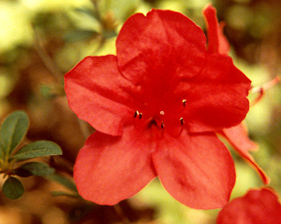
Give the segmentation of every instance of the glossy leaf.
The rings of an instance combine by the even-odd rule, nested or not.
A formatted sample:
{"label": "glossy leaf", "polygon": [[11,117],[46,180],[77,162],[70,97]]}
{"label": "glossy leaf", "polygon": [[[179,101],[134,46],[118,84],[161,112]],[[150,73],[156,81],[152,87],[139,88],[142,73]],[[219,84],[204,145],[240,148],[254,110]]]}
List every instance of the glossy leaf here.
{"label": "glossy leaf", "polygon": [[77,194],[73,194],[61,191],[53,191],[52,194],[52,196],[56,197],[59,196],[73,197],[74,198],[80,197],[79,194],[75,193]]}
{"label": "glossy leaf", "polygon": [[82,205],[75,207],[69,211],[69,217],[68,217],[70,221],[75,223],[80,220],[84,218],[83,217],[87,216],[89,213],[93,211],[94,208],[95,210],[96,205],[94,204],[89,204],[89,203],[85,205]]}
{"label": "glossy leaf", "polygon": [[75,42],[79,41],[88,40],[92,39],[98,36],[99,34],[98,32],[91,30],[79,30],[77,31],[72,31],[67,34],[64,38],[66,42]]}
{"label": "glossy leaf", "polygon": [[24,192],[24,188],[22,183],[21,182],[21,181],[14,177],[9,177],[5,182],[3,185],[2,190],[5,196],[11,199],[16,199],[20,198],[23,194]]}
{"label": "glossy leaf", "polygon": [[13,170],[13,174],[14,174],[20,177],[29,177],[33,175],[31,172],[25,169],[23,169],[20,167],[18,168]]}
{"label": "glossy leaf", "polygon": [[[0,158],[4,158],[5,152],[0,143]],[[1,143],[1,138],[0,141]]]}
{"label": "glossy leaf", "polygon": [[75,192],[77,192],[77,189],[75,183],[66,177],[57,173],[53,173],[55,174],[48,175],[47,178],[58,183]]}
{"label": "glossy leaf", "polygon": [[29,120],[27,115],[25,112],[21,111],[15,111],[6,118],[2,124],[0,134],[1,146],[4,153],[4,155],[9,155],[19,144],[22,141],[26,134],[28,129],[29,124]]}
{"label": "glossy leaf", "polygon": [[22,173],[30,173],[32,175],[40,176],[44,176],[52,174],[55,172],[55,169],[48,166],[47,164],[39,162],[28,162],[30,163],[25,163],[16,170]]}
{"label": "glossy leaf", "polygon": [[46,156],[61,155],[62,153],[61,149],[56,143],[49,141],[43,140],[41,141],[37,141],[24,146],[16,152],[16,154],[11,158],[19,160],[25,160],[33,158],[41,157]]}
{"label": "glossy leaf", "polygon": [[95,11],[84,8],[75,8],[75,10],[74,8],[75,12],[83,14],[87,14],[85,15],[95,18],[93,19],[98,19],[99,17],[99,16]]}

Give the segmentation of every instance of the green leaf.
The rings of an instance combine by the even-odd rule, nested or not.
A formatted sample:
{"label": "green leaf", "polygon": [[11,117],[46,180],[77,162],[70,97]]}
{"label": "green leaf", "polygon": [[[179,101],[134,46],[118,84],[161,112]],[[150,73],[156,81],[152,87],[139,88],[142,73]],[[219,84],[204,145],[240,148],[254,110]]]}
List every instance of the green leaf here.
{"label": "green leaf", "polygon": [[11,199],[16,199],[20,198],[23,194],[24,193],[24,189],[23,185],[19,179],[13,177],[9,177],[5,182],[3,185],[2,190],[5,196]]}
{"label": "green leaf", "polygon": [[69,215],[68,217],[71,223],[72,222],[76,222],[82,219],[90,213],[94,211],[95,207],[96,209],[97,207],[98,206],[93,203],[91,204],[87,203],[89,204],[74,207],[74,208],[69,211]]}
{"label": "green leaf", "polygon": [[90,30],[77,30],[73,31],[70,31],[70,32],[66,34],[64,38],[66,42],[75,42],[79,41],[88,40],[92,39],[98,36],[99,34],[98,32]]}
{"label": "green leaf", "polygon": [[45,178],[49,178],[48,179],[56,182],[77,193],[78,193],[75,183],[69,179],[64,176],[57,173],[56,173],[49,175]]}
{"label": "green leaf", "polygon": [[30,159],[33,158],[41,157],[45,156],[62,155],[62,151],[60,147],[55,143],[51,141],[41,140],[43,141],[36,141],[24,146],[16,152],[14,156],[11,157],[11,159],[24,160]]}
{"label": "green leaf", "polygon": [[21,173],[25,174],[30,173],[32,175],[40,176],[44,176],[52,174],[55,172],[55,169],[48,166],[47,164],[39,162],[29,162],[24,164],[15,170],[16,174]]}
{"label": "green leaf", "polygon": [[13,170],[13,174],[14,174],[20,177],[29,177],[33,175],[30,171],[20,168],[15,169]]}
{"label": "green leaf", "polygon": [[52,196],[56,197],[59,196],[63,196],[75,198],[79,198],[82,197],[78,194],[77,193],[73,194],[61,191],[53,191],[52,194]]}
{"label": "green leaf", "polygon": [[29,120],[27,114],[23,111],[15,111],[6,118],[3,122],[1,127],[0,134],[1,147],[4,153],[4,155],[10,155],[10,154],[19,144],[22,141],[26,134],[29,126]]}
{"label": "green leaf", "polygon": [[103,36],[106,38],[111,38],[117,36],[117,33],[113,30],[104,30],[103,32]]}
{"label": "green leaf", "polygon": [[87,14],[88,16],[93,17],[96,19],[98,19],[98,17],[99,17],[95,11],[85,8],[75,8],[74,10],[79,13],[83,14]]}

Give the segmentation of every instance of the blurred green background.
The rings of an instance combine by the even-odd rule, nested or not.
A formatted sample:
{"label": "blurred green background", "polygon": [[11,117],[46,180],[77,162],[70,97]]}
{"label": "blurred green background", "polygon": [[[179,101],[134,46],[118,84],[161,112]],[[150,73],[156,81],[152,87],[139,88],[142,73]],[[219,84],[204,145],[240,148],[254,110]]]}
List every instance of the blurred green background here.
{"label": "blurred green background", "polygon": [[[63,75],[85,56],[96,55],[115,54],[115,42],[119,29],[127,18],[136,12],[146,13],[153,8],[169,9],[181,12],[188,16],[205,30],[205,26],[201,11],[209,1],[204,0],[57,0],[0,0],[0,115],[1,119],[13,110],[24,109],[30,116],[31,124],[27,140],[48,139],[56,142],[63,148],[64,154],[62,158],[51,161],[58,171],[70,176],[75,158],[87,135],[93,130],[78,119],[68,108],[63,88]],[[281,48],[281,2],[277,0],[213,0],[213,5],[217,8],[219,20],[226,22],[225,33],[232,47],[231,52],[235,65],[243,71],[252,81],[253,86],[259,86],[269,81],[280,74]],[[117,218],[107,218],[116,214],[106,206],[90,206],[78,199],[63,197],[51,197],[49,192],[59,189],[66,190],[63,186],[37,178],[24,179],[26,192],[22,198],[17,201],[11,201],[0,195],[0,224],[35,223],[123,223]],[[251,138],[259,144],[259,150],[252,155],[271,178],[271,186],[281,194],[281,137],[281,93],[280,84],[267,90],[262,100],[250,110],[246,120]],[[206,224],[215,223],[218,210],[204,211],[187,208],[176,201],[164,190],[157,179],[121,207],[133,223],[178,224]],[[232,152],[236,164],[237,174],[237,181],[232,197],[242,196],[249,188],[263,186],[256,172],[238,156]],[[258,95],[252,94],[248,97],[252,100]]]}

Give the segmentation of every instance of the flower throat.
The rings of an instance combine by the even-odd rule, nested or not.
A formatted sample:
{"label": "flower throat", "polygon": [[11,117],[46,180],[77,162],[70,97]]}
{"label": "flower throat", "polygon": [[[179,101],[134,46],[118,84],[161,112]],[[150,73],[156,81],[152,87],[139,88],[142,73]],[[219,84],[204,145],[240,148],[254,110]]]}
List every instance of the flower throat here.
{"label": "flower throat", "polygon": [[171,135],[175,137],[179,137],[181,134],[185,124],[185,121],[183,117],[183,111],[186,107],[187,100],[183,99],[181,103],[180,109],[172,112],[169,111],[169,113],[165,113],[164,110],[160,110],[159,112],[154,115],[147,115],[147,113],[143,113],[142,111],[137,110],[134,112],[135,126],[137,129],[157,127],[157,129],[161,131],[161,139],[163,135],[165,130],[167,130]]}

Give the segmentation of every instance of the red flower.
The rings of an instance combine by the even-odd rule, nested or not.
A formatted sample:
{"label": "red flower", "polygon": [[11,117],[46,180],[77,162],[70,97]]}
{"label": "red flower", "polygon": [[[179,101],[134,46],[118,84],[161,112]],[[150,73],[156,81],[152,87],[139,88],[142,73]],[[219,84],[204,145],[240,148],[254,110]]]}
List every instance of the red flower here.
{"label": "red flower", "polygon": [[269,184],[270,180],[270,179],[262,169],[255,161],[251,154],[250,155],[250,151],[254,151],[258,149],[258,145],[254,142],[249,139],[246,127],[243,123],[240,124],[230,128],[223,129],[221,132],[222,136],[225,137],[239,155],[255,169],[265,184]]}
{"label": "red flower", "polygon": [[125,22],[116,41],[117,55],[110,55],[99,57],[86,57],[65,76],[65,88],[70,108],[82,119],[90,123],[97,131],[89,137],[78,155],[74,169],[74,178],[81,197],[99,204],[112,205],[137,193],[157,175],[166,189],[175,199],[192,208],[209,209],[221,207],[227,203],[235,181],[234,163],[228,150],[215,134],[217,130],[239,124],[244,118],[250,106],[246,97],[250,88],[250,80],[234,66],[230,57],[206,51],[206,38],[202,30],[188,18],[177,12],[162,10],[153,10],[146,15],[135,14]]}
{"label": "red flower", "polygon": [[[270,179],[256,162],[250,153],[250,151],[254,151],[257,150],[258,146],[257,144],[249,139],[247,131],[245,125],[241,123],[235,126],[229,128],[225,128],[220,131],[218,131],[222,136],[226,138],[228,142],[232,145],[236,152],[257,171],[264,183],[267,184],[270,182]],[[216,10],[209,4],[204,11],[204,15],[208,28],[208,52],[215,54],[227,54],[230,48],[229,44],[227,40],[223,34],[223,24],[219,24],[216,17]]]}
{"label": "red flower", "polygon": [[233,200],[227,205],[222,209],[218,216],[217,220],[217,224],[281,224],[281,205],[278,200],[278,196],[272,190],[267,188],[257,190],[251,190],[243,197],[237,198]]}
{"label": "red flower", "polygon": [[209,53],[218,54],[228,54],[230,47],[228,42],[226,38],[223,33],[224,22],[219,24],[217,19],[215,7],[214,9],[211,5],[212,4],[208,4],[203,11],[203,13],[207,28],[208,40],[208,51]]}

